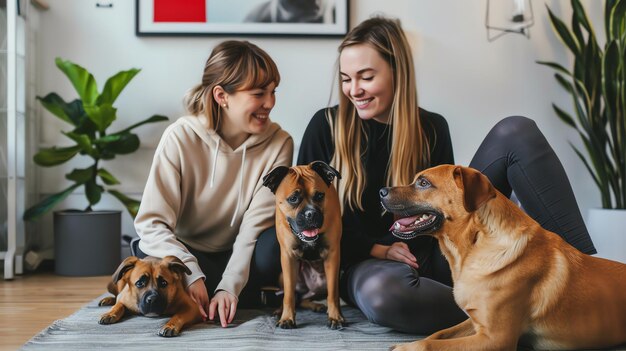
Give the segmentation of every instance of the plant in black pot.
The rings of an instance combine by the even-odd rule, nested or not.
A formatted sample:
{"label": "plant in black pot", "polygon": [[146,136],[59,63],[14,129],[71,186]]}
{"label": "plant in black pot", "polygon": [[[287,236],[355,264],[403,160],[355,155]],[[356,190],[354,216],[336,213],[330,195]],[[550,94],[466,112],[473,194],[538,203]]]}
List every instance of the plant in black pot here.
{"label": "plant in black pot", "polygon": [[626,262],[626,236],[623,231],[626,221],[626,0],[605,0],[604,5],[604,26],[606,42],[602,44],[598,42],[593,25],[590,21],[584,8],[579,0],[571,0],[573,11],[569,27],[548,8],[548,12],[553,28],[565,46],[573,54],[573,64],[571,70],[555,62],[537,62],[554,69],[557,82],[572,97],[570,110],[553,105],[554,112],[563,122],[577,131],[583,143],[584,152],[573,146],[576,153],[582,161],[600,191],[602,209],[590,209],[588,220],[590,233],[600,256]]}
{"label": "plant in black pot", "polygon": [[111,274],[119,264],[121,257],[121,211],[92,210],[94,206],[100,202],[103,193],[107,192],[120,201],[134,219],[139,206],[139,201],[131,198],[111,187],[121,183],[116,177],[103,167],[103,161],[112,160],[118,155],[125,155],[135,152],[140,146],[139,137],[131,131],[144,124],[169,120],[164,116],[156,115],[118,131],[109,133],[108,129],[117,118],[117,109],[112,105],[121,92],[140,70],[134,69],[119,72],[108,79],[103,87],[102,92],[98,92],[96,81],[92,74],[82,67],[69,61],[57,58],[55,62],[58,67],[69,79],[80,97],[70,102],[65,102],[57,93],[50,93],[43,97],[37,97],[46,110],[71,125],[73,130],[61,132],[72,141],[72,146],[41,149],[34,157],[34,163],[44,167],[53,167],[64,163],[79,155],[93,159],[91,165],[85,168],[74,169],[65,176],[72,184],[60,192],[49,196],[28,209],[23,216],[24,220],[35,220],[52,209],[78,188],[83,187],[88,205],[82,210],[68,210],[54,212],[55,258],[55,270],[58,275],[98,275]]}

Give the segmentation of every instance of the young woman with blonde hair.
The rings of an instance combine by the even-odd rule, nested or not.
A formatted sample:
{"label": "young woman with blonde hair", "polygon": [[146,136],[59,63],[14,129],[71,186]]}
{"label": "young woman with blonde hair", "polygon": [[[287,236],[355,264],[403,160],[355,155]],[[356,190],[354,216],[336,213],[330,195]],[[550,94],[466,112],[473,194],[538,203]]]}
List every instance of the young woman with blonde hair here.
{"label": "young woman with blonde hair", "polygon": [[185,101],[189,115],[180,118],[165,130],[157,147],[135,224],[140,240],[132,249],[138,257],[177,255],[193,273],[186,277],[187,288],[205,318],[213,319],[218,315],[223,328],[233,321],[238,305],[255,306],[260,303],[260,286],[267,284],[276,284],[280,268],[280,255],[274,227],[274,196],[262,183],[262,177],[276,166],[291,166],[293,154],[293,139],[268,117],[275,103],[275,89],[281,79],[275,63],[264,50],[246,41],[227,41],[215,46],[205,65],[201,83],[189,91]]}
{"label": "young woman with blonde hair", "polygon": [[[315,160],[330,162],[343,175],[338,187],[343,206],[342,271],[340,282],[342,297],[348,302],[358,307],[371,321],[405,332],[427,334],[454,325],[468,317],[454,303],[449,266],[432,237],[420,237],[406,242],[388,232],[394,221],[391,214],[382,212],[378,192],[381,187],[409,184],[417,172],[432,166],[454,163],[451,137],[446,120],[442,116],[419,107],[412,56],[409,45],[398,20],[376,16],[363,22],[349,32],[339,47],[338,85],[341,92],[338,106],[320,110],[314,115],[305,132],[299,153],[298,164],[305,164]],[[503,118],[490,132],[482,143],[470,165],[487,175],[496,188],[509,197],[514,189],[525,211],[544,227],[561,235],[568,242],[585,253],[595,253],[595,249],[587,232],[567,177],[556,155],[533,121],[523,116]]]}

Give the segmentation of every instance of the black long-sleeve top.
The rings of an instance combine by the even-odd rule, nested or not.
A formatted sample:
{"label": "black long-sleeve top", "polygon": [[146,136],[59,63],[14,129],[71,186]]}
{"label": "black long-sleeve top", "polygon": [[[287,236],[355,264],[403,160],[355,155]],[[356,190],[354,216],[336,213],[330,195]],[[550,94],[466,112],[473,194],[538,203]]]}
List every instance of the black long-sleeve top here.
{"label": "black long-sleeve top", "polygon": [[[362,161],[366,176],[366,184],[362,197],[363,211],[350,209],[348,205],[344,205],[343,222],[343,232],[341,244],[341,264],[345,268],[371,257],[370,252],[374,244],[390,245],[399,240],[388,231],[393,223],[393,216],[389,213],[383,214],[379,196],[379,188],[386,186],[387,168],[390,156],[392,126],[372,120],[364,120],[364,128],[368,136],[367,141],[363,138],[365,149]],[[306,128],[299,151],[297,164],[302,165],[318,160],[329,163],[334,153],[334,142],[326,115],[326,109],[322,109],[315,114]],[[421,124],[430,146],[430,166],[445,164],[454,164],[453,152],[450,134],[447,122],[441,115],[420,109]],[[418,264],[428,257],[431,247],[437,243],[430,237],[419,237],[407,242],[412,252],[418,259]],[[331,118],[335,118],[337,106],[330,108]]]}

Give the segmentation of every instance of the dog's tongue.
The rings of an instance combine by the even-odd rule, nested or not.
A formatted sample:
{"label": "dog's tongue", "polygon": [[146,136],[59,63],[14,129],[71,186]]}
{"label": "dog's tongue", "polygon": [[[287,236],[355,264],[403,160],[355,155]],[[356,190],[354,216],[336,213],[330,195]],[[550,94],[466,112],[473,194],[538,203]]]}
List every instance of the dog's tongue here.
{"label": "dog's tongue", "polygon": [[417,214],[416,216],[401,218],[397,219],[394,223],[389,230],[393,230],[396,222],[397,223],[398,223],[404,227],[411,225],[417,220],[419,216]]}
{"label": "dog's tongue", "polygon": [[319,233],[319,229],[309,229],[311,230],[306,230],[302,231],[302,234],[307,237],[314,237]]}

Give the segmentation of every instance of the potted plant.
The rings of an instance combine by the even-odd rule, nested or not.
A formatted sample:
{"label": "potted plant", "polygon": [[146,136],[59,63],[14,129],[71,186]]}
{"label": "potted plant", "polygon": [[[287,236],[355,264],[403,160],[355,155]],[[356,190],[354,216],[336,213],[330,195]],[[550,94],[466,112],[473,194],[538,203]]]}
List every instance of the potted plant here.
{"label": "potted plant", "polygon": [[139,206],[139,201],[128,197],[111,187],[120,184],[119,180],[102,166],[103,161],[114,159],[118,155],[130,154],[138,149],[140,145],[139,137],[131,131],[144,124],[169,120],[164,116],[156,115],[117,132],[109,133],[108,129],[117,118],[117,109],[112,105],[121,92],[140,70],[134,69],[119,72],[108,79],[100,94],[94,76],[84,68],[67,60],[56,58],[56,65],[70,80],[79,97],[68,103],[54,92],[38,99],[46,110],[72,126],[73,130],[61,132],[72,141],[73,146],[44,148],[34,155],[34,163],[44,167],[50,167],[60,165],[79,155],[88,157],[92,159],[91,165],[85,168],[74,169],[65,176],[72,184],[60,192],[48,197],[26,210],[23,216],[23,220],[35,220],[53,208],[79,187],[83,187],[88,204],[84,210],[74,210],[58,211],[54,213],[55,250],[55,270],[58,275],[99,275],[112,273],[120,262],[121,220],[121,211],[96,211],[92,208],[100,202],[103,193],[107,192],[122,202],[133,218],[136,214]]}
{"label": "potted plant", "polygon": [[549,17],[555,32],[573,55],[574,59],[573,68],[567,69],[558,63],[538,61],[538,63],[551,67],[556,71],[555,77],[560,86],[572,96],[574,115],[553,104],[553,108],[557,116],[567,125],[577,130],[585,149],[585,153],[572,145],[576,153],[582,161],[600,191],[602,205],[602,209],[591,209],[588,220],[589,229],[600,256],[626,262],[626,236],[621,232],[626,225],[626,0],[606,0],[604,12],[604,29],[606,33],[606,42],[603,46],[598,43],[594,28],[579,0],[571,0],[573,11],[570,28],[548,8]]}

